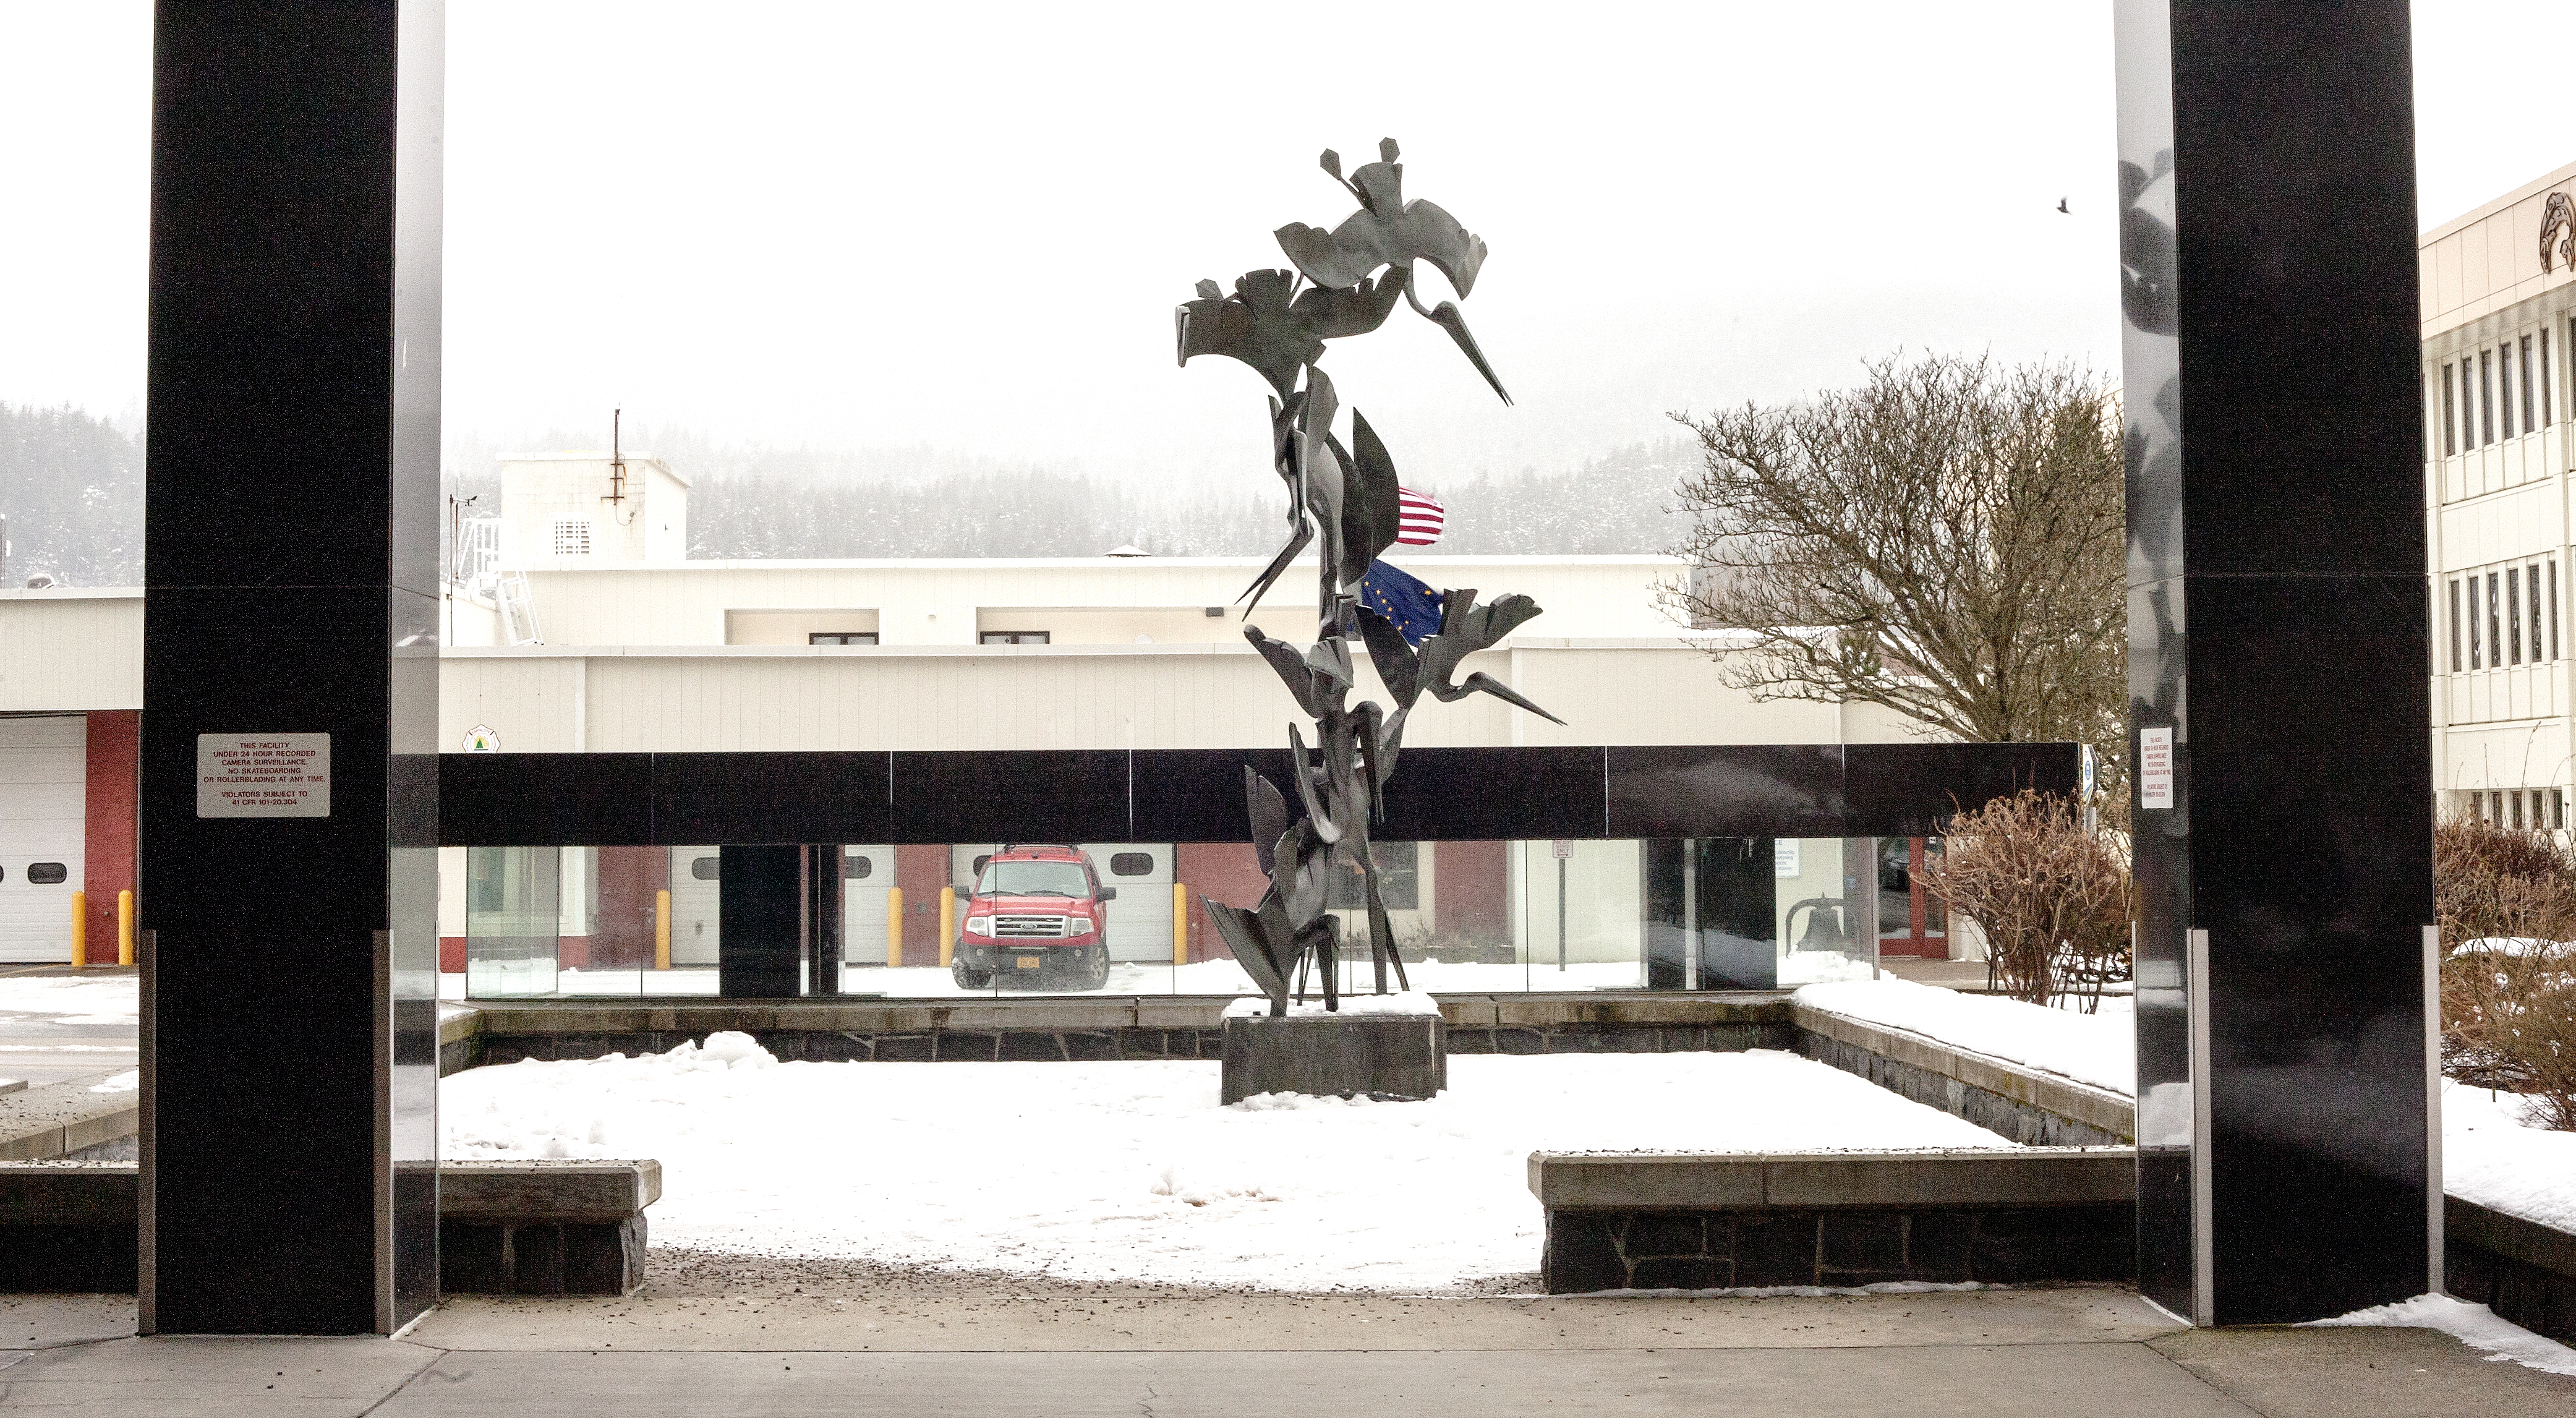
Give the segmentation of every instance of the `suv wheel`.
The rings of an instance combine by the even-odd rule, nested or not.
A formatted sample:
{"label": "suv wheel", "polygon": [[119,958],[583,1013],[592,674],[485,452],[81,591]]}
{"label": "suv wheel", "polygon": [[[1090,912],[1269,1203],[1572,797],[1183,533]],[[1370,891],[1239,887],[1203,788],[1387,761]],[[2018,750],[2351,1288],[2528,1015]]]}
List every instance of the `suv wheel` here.
{"label": "suv wheel", "polygon": [[992,971],[971,969],[961,961],[952,962],[952,978],[961,989],[980,990],[988,988],[992,981]]}
{"label": "suv wheel", "polygon": [[1102,989],[1108,981],[1111,961],[1108,949],[1104,941],[1091,948],[1083,978],[1083,988]]}

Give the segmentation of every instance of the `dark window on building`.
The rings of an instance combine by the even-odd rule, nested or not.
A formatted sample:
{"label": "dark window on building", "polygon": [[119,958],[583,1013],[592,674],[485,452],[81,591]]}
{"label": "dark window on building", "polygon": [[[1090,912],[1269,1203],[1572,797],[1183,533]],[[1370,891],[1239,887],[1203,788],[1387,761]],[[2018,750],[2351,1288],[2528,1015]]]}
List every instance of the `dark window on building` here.
{"label": "dark window on building", "polygon": [[809,633],[808,645],[841,645],[874,646],[879,643],[878,632],[836,632],[832,633]]}
{"label": "dark window on building", "polygon": [[60,862],[38,862],[29,864],[26,870],[26,879],[29,884],[36,885],[63,884],[67,879],[67,869],[65,864]]}
{"label": "dark window on building", "polygon": [[2468,578],[2468,613],[2467,618],[2469,651],[2468,668],[2481,669],[2484,664],[2482,621],[2480,609],[2480,578],[2474,575]]}
{"label": "dark window on building", "polygon": [[980,642],[985,645],[1045,645],[1050,643],[1050,631],[1002,631],[981,633]]}
{"label": "dark window on building", "polygon": [[[1388,910],[1419,910],[1418,844],[1413,841],[1371,843],[1371,858],[1377,870],[1382,901]],[[1363,875],[1336,862],[1331,872],[1331,909],[1365,910],[1366,900]]]}
{"label": "dark window on building", "polygon": [[2520,406],[2522,431],[2528,433],[2536,427],[2534,420],[2535,406],[2533,381],[2534,363],[2534,340],[2527,335],[2521,338],[2519,346],[2520,364]]}
{"label": "dark window on building", "polygon": [[2539,378],[2540,422],[2544,428],[2552,422],[2551,403],[2552,382],[2550,368],[2548,330],[2544,328],[2539,334]]}
{"label": "dark window on building", "polygon": [[2496,388],[2499,411],[2498,419],[2501,437],[2509,440],[2516,435],[2514,412],[2513,346],[2509,339],[2498,346],[2496,352]]}
{"label": "dark window on building", "polygon": [[2481,351],[2479,355],[2479,442],[2482,446],[2495,441],[2493,351]]}
{"label": "dark window on building", "polygon": [[864,880],[873,874],[873,861],[867,855],[844,855],[844,880]]}
{"label": "dark window on building", "polygon": [[2441,409],[2442,455],[2448,457],[2456,454],[2456,423],[2454,405],[2455,366],[2446,362],[2441,369]]}
{"label": "dark window on building", "polygon": [[2564,830],[2566,826],[2565,794],[2563,789],[2553,788],[2550,792],[2550,825],[2553,829]]}
{"label": "dark window on building", "polygon": [[2529,645],[2530,661],[2537,664],[2543,661],[2541,569],[2537,562],[2526,567],[2526,596],[2528,608],[2530,637]]}
{"label": "dark window on building", "polygon": [[2553,661],[2559,657],[2559,605],[2555,559],[2548,563],[2549,636],[2548,642],[2549,658]]}
{"label": "dark window on building", "polygon": [[695,879],[705,881],[720,880],[720,856],[703,856],[692,859],[690,866],[691,876]]}
{"label": "dark window on building", "polygon": [[2462,660],[2462,614],[2459,578],[2452,578],[2449,583],[2449,595],[2448,612],[2450,654],[2448,663],[2452,672],[2456,673],[2466,668]]}
{"label": "dark window on building", "polygon": [[2459,364],[2461,447],[2464,452],[2477,446],[2477,423],[2474,403],[2472,369],[2470,359],[2465,354]]}
{"label": "dark window on building", "polygon": [[2522,636],[2522,598],[2519,568],[2509,568],[2504,572],[2508,630],[2507,643],[2509,657],[2504,663],[2518,665],[2523,659]]}
{"label": "dark window on building", "polygon": [[1146,852],[1121,852],[1112,854],[1110,861],[1110,871],[1112,875],[1126,877],[1151,875],[1154,869],[1153,854]]}
{"label": "dark window on building", "polygon": [[2501,618],[2501,573],[2491,572],[2486,574],[2486,612],[2488,624],[2487,662],[2490,667],[2504,666]]}

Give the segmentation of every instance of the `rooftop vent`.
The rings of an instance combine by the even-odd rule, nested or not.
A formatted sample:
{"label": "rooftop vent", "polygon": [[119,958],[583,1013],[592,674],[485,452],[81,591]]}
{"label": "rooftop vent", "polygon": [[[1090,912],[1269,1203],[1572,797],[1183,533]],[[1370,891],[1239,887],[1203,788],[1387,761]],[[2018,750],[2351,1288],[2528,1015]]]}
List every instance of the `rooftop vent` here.
{"label": "rooftop vent", "polygon": [[1151,553],[1132,544],[1123,544],[1105,553],[1108,557],[1149,557]]}

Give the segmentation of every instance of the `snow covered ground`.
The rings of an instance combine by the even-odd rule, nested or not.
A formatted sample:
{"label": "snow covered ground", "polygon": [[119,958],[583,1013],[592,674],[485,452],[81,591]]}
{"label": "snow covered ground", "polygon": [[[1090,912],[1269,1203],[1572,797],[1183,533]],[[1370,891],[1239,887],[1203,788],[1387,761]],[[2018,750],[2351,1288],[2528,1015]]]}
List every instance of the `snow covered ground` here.
{"label": "snow covered ground", "polygon": [[2446,1079],[2443,1088],[2443,1172],[2445,1193],[2563,1231],[2576,1233],[2576,1132],[2551,1131],[2524,1125],[2526,1106],[2521,1096],[2462,1086]]}
{"label": "snow covered ground", "polygon": [[138,1014],[137,980],[131,975],[92,979],[63,976],[0,977],[0,1012],[52,1016],[52,1022],[66,1025],[133,1026]]}
{"label": "snow covered ground", "polygon": [[2021,1064],[2126,1095],[2134,1092],[2136,1078],[2133,1000],[2104,997],[2096,1014],[2036,1006],[2003,997],[1978,995],[1887,977],[1878,980],[1808,986],[1797,991],[1796,1001],[1831,1012],[1916,1033],[1964,1049]]}
{"label": "snow covered ground", "polygon": [[2576,1349],[2528,1331],[2494,1314],[2490,1307],[2461,1300],[2448,1295],[2425,1294],[2400,1302],[2378,1306],[2311,1323],[2312,1327],[2394,1327],[2427,1328],[2447,1333],[2471,1347],[2486,1352],[2490,1360],[2509,1361],[2547,1372],[2576,1377]]}
{"label": "snow covered ground", "polygon": [[1452,1058],[1450,1090],[1429,1103],[1389,1104],[1267,1096],[1220,1108],[1215,1062],[775,1064],[743,1035],[717,1035],[705,1051],[472,1069],[441,1084],[445,1157],[656,1157],[664,1163],[666,1192],[650,1220],[657,1245],[1046,1274],[1072,1280],[1134,1280],[1282,1289],[1435,1290],[1537,1268],[1543,1215],[1525,1182],[1531,1150],[1752,1151],[1819,1148],[2012,1147],[1999,1136],[1821,1065],[1779,1052]]}

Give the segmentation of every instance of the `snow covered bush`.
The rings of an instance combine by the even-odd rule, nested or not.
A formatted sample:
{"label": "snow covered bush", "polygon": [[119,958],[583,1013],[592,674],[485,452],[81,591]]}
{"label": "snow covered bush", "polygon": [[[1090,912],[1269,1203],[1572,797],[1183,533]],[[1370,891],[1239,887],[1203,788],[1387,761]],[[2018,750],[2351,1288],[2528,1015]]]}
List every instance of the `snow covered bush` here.
{"label": "snow covered bush", "polygon": [[2534,1100],[2535,1123],[2562,1130],[2576,1130],[2576,943],[2576,852],[2549,830],[2505,826],[2465,816],[2439,825],[2435,834],[2436,910],[2444,956],[2442,987],[2444,1073],[2469,1085],[2526,1095]]}
{"label": "snow covered bush", "polygon": [[2125,854],[2110,834],[2086,827],[2079,805],[2069,796],[2027,790],[1950,819],[1942,854],[1925,858],[1925,889],[1955,914],[1974,920],[1988,941],[1989,987],[2042,1006],[2063,993],[2083,996],[2089,1013],[2104,982],[2128,978],[2132,889]]}

